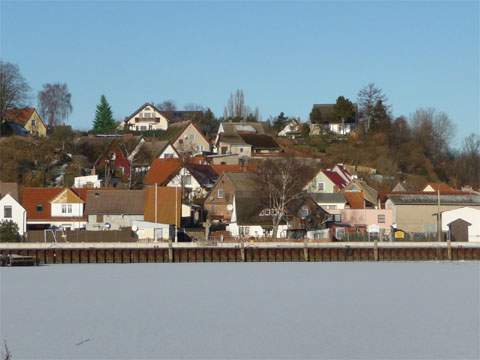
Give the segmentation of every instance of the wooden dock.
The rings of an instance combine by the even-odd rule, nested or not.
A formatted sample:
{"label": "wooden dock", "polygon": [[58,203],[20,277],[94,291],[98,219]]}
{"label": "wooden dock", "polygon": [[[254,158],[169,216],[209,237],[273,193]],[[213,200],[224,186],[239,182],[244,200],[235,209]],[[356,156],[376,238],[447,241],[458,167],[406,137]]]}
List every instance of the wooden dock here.
{"label": "wooden dock", "polygon": [[149,263],[212,262],[338,262],[361,261],[441,261],[480,260],[480,244],[464,243],[405,243],[318,243],[306,244],[302,243],[257,243],[253,244],[225,243],[214,245],[183,243],[174,244],[162,243],[18,243],[0,244],[0,256],[6,256],[12,254],[35,258],[41,264],[100,263]]}

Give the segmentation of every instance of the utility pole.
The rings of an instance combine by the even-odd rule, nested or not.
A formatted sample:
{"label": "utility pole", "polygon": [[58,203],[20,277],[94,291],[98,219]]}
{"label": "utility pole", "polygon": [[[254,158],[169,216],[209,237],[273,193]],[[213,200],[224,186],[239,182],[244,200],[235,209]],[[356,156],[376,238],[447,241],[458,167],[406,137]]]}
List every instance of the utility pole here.
{"label": "utility pole", "polygon": [[440,191],[441,190],[437,189],[437,241],[440,242],[442,241],[442,226],[441,221],[440,202]]}

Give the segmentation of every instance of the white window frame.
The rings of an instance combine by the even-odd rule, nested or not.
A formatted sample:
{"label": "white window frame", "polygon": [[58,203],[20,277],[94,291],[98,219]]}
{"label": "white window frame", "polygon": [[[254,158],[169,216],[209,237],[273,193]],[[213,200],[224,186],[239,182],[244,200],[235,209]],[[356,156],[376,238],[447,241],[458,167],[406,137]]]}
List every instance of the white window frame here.
{"label": "white window frame", "polygon": [[377,216],[377,220],[378,224],[385,224],[386,222],[386,218],[385,214],[378,214]]}
{"label": "white window frame", "polygon": [[[316,185],[317,191],[321,191],[321,192],[325,191],[325,182],[321,181],[318,181]],[[320,187],[321,184],[321,189]]]}
{"label": "white window frame", "polygon": [[222,199],[225,197],[225,193],[223,189],[218,189],[217,192],[217,198]]}

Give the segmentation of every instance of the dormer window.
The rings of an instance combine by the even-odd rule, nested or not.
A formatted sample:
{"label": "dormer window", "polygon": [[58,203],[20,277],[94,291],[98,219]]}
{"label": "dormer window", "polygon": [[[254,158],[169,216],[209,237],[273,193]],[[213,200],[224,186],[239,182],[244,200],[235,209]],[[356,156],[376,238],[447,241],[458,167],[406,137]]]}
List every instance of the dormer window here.
{"label": "dormer window", "polygon": [[36,211],[38,212],[42,212],[43,210],[43,205],[41,204],[37,204],[36,207]]}

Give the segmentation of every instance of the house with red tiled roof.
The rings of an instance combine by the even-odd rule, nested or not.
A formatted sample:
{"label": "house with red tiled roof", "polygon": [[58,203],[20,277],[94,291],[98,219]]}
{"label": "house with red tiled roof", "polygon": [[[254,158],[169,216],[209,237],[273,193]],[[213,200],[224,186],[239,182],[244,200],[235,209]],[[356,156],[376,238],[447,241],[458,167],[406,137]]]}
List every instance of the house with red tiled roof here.
{"label": "house with red tiled roof", "polygon": [[156,159],[152,164],[144,179],[144,185],[151,186],[157,184],[157,186],[162,186],[181,187],[185,193],[183,197],[191,200],[195,198],[204,198],[208,192],[214,185],[219,175],[214,171],[210,165],[201,164],[194,162],[183,161],[180,159],[171,158],[169,159]]}
{"label": "house with red tiled roof", "polygon": [[333,193],[341,191],[349,183],[336,172],[331,170],[320,170],[308,183],[304,188],[307,192],[312,193]]}
{"label": "house with red tiled roof", "polygon": [[25,187],[22,193],[22,205],[25,209],[27,213],[27,229],[32,230],[41,230],[54,227],[66,229],[76,229],[85,228],[87,220],[84,215],[84,211],[87,189],[52,188]]}
{"label": "house with red tiled roof", "polygon": [[47,127],[41,117],[38,113],[35,108],[26,107],[28,108],[16,108],[7,110],[5,116],[5,122],[15,124],[24,128],[30,135],[45,137],[47,133]]}

